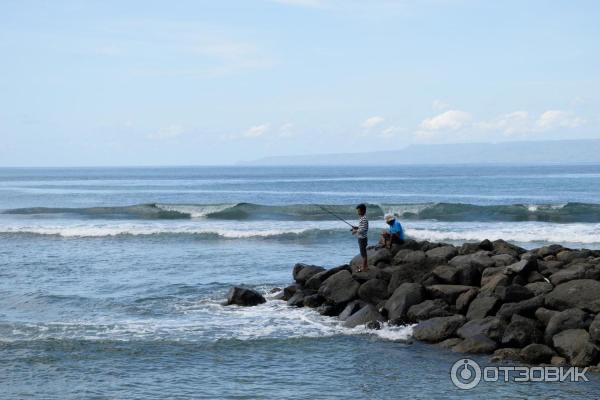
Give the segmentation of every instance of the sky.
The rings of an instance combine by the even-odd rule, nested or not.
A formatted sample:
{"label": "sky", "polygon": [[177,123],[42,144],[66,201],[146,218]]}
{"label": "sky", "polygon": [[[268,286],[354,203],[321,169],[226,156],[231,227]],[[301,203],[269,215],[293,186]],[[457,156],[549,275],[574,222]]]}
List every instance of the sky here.
{"label": "sky", "polygon": [[6,0],[0,2],[0,166],[222,165],[269,156],[353,152],[399,149],[411,144],[600,138],[600,1],[377,0],[371,1],[335,0],[44,1]]}

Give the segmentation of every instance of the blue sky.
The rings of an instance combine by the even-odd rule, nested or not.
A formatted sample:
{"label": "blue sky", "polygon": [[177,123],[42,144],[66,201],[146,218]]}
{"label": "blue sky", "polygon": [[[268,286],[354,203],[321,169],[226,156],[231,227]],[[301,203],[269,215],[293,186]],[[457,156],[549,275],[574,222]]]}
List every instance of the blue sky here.
{"label": "blue sky", "polygon": [[226,164],[265,156],[397,149],[413,143],[480,142],[574,138],[600,138],[600,2],[593,1],[533,1],[405,0],[391,1],[311,0],[167,1],[22,1],[0,2],[0,166],[145,165]]}

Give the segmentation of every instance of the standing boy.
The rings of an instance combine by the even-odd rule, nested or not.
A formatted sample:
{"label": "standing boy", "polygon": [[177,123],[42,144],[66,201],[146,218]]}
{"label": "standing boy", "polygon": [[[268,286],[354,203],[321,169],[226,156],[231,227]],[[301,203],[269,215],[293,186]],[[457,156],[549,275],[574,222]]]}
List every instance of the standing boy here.
{"label": "standing boy", "polygon": [[358,243],[361,257],[362,257],[362,268],[360,267],[358,268],[358,272],[364,271],[368,271],[367,249],[367,245],[368,241],[367,237],[369,225],[366,216],[366,204],[359,204],[356,208],[359,218],[359,222],[358,227],[353,227],[352,234],[356,235],[358,239]]}

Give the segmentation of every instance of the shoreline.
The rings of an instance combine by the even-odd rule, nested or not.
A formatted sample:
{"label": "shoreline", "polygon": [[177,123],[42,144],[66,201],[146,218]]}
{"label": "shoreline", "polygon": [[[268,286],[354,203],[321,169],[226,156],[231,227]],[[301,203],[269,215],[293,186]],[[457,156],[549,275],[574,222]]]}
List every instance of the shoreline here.
{"label": "shoreline", "polygon": [[331,269],[299,263],[294,266],[292,275],[295,283],[283,289],[275,298],[286,302],[290,307],[313,307],[322,315],[337,318],[348,328],[363,326],[369,329],[380,329],[384,322],[391,325],[413,325],[412,338],[460,353],[473,354],[492,354],[492,361],[512,360],[537,365],[569,366],[598,368],[600,357],[600,250],[570,249],[556,244],[527,250],[501,240],[456,245],[409,240],[390,249],[369,246],[369,272],[356,272],[361,256],[355,256],[349,263]]}

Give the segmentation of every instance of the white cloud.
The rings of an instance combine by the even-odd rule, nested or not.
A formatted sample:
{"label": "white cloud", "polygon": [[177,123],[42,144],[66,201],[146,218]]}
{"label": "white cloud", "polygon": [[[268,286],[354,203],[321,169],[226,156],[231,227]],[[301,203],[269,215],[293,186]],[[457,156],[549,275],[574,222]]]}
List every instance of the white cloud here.
{"label": "white cloud", "polygon": [[293,124],[288,122],[289,123],[285,123],[279,127],[279,136],[282,137],[291,137],[295,135],[294,129],[294,125]]}
{"label": "white cloud", "polygon": [[525,111],[517,111],[508,113],[495,118],[489,121],[482,121],[477,123],[476,127],[486,131],[499,131],[507,135],[512,135],[529,131],[531,130],[531,123],[529,113]]}
{"label": "white cloud", "polygon": [[265,124],[258,125],[251,127],[245,131],[242,135],[243,136],[249,138],[257,138],[263,136],[268,132],[270,128],[270,124],[269,123],[265,123]]}
{"label": "white cloud", "polygon": [[438,111],[446,110],[446,109],[450,108],[450,105],[443,101],[438,99],[437,99],[433,101],[432,106],[433,110]]}
{"label": "white cloud", "polygon": [[430,132],[435,131],[454,131],[460,129],[471,121],[472,117],[470,113],[458,110],[449,110],[431,118],[423,120],[420,125],[420,129]]}
{"label": "white cloud", "polygon": [[172,139],[182,135],[184,131],[183,127],[177,124],[173,124],[169,126],[161,129],[154,133],[147,135],[147,138],[155,140],[161,140]]}
{"label": "white cloud", "polygon": [[362,123],[362,127],[365,129],[371,129],[379,125],[384,122],[384,118],[380,116],[375,116],[368,118]]}
{"label": "white cloud", "polygon": [[541,114],[541,116],[536,120],[535,125],[536,128],[542,131],[552,130],[562,128],[576,128],[584,124],[585,120],[570,112],[558,110],[548,110]]}

